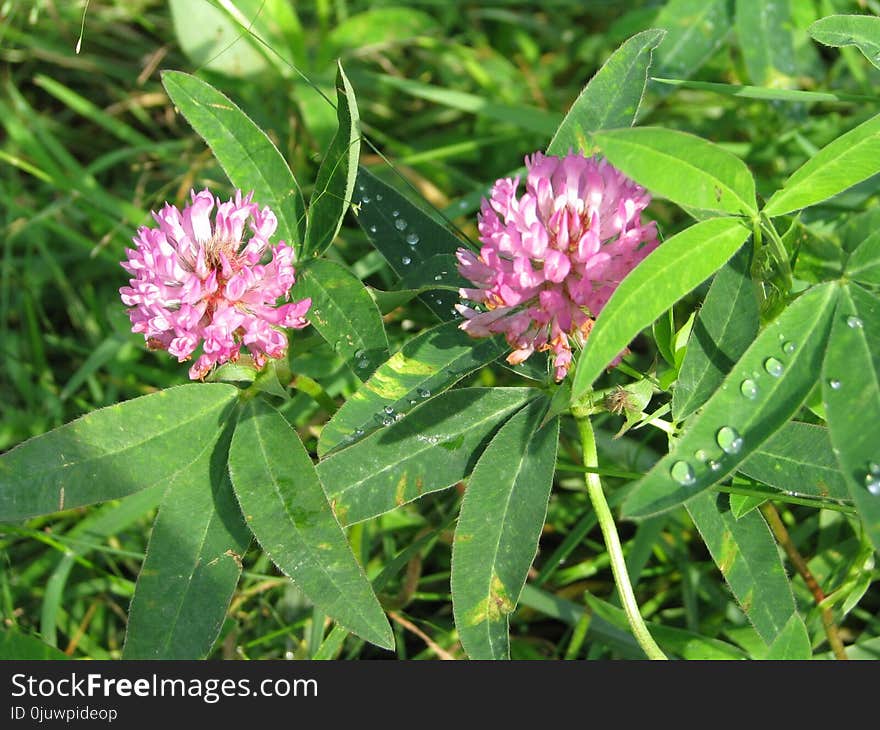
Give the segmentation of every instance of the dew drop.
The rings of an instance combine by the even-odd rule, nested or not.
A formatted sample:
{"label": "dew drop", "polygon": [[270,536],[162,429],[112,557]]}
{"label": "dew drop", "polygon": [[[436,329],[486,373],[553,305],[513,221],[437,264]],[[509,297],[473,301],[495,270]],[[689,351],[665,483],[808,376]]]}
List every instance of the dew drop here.
{"label": "dew drop", "polygon": [[740,452],[744,443],[743,439],[737,431],[733,428],[728,426],[723,426],[718,432],[716,438],[719,447],[727,454],[736,454]]}
{"label": "dew drop", "polygon": [[715,460],[710,460],[708,463],[709,468],[713,471],[719,471],[721,468],[721,463]]}
{"label": "dew drop", "polygon": [[363,349],[359,349],[354,353],[354,357],[357,359],[361,359],[365,358],[366,354],[366,353]]}
{"label": "dew drop", "polygon": [[377,232],[377,228],[375,225],[371,225],[368,230],[372,233],[376,233]]}
{"label": "dew drop", "polygon": [[395,411],[393,407],[390,405],[386,405],[383,410],[386,414],[390,415],[394,415]]}
{"label": "dew drop", "polygon": [[839,390],[842,385],[841,381],[838,379],[831,379],[828,381],[829,387],[833,390]]}
{"label": "dew drop", "polygon": [[793,342],[786,342],[783,346],[783,352],[790,355],[790,354],[794,353],[797,347],[797,344]]}
{"label": "dew drop", "polygon": [[392,216],[396,218],[400,215],[400,214],[399,210],[393,210],[392,212]]}
{"label": "dew drop", "polygon": [[694,454],[694,458],[698,461],[702,463],[708,462],[709,455],[707,451],[703,449],[698,449]]}
{"label": "dew drop", "polygon": [[372,199],[368,196],[364,195],[366,196],[362,196],[361,200],[361,204],[368,204],[370,203]]}
{"label": "dew drop", "polygon": [[411,263],[411,259],[409,256],[405,256],[401,258],[401,263],[405,266],[410,264]]}
{"label": "dew drop", "polygon": [[742,381],[740,388],[742,395],[749,399],[755,399],[759,393],[757,385],[753,379],[746,379]]}
{"label": "dew drop", "polygon": [[880,464],[871,461],[868,465],[868,469],[871,474],[876,476],[880,475]]}
{"label": "dew drop", "polygon": [[421,398],[426,398],[430,397],[431,393],[431,391],[425,388],[418,388],[417,391],[417,395]]}
{"label": "dew drop", "polygon": [[780,377],[784,370],[783,364],[775,358],[771,357],[764,361],[764,368],[772,377]]}
{"label": "dew drop", "polygon": [[376,194],[376,196],[375,196],[377,201],[381,201],[382,199],[382,195],[380,194]]}
{"label": "dew drop", "polygon": [[408,225],[407,221],[399,217],[395,222],[395,226],[398,230],[402,231],[406,229]]}
{"label": "dew drop", "polygon": [[358,186],[358,190],[362,192],[365,190],[363,189],[365,189],[363,184],[359,184]]}
{"label": "dew drop", "polygon": [[382,424],[385,426],[389,426],[393,424],[395,421],[394,417],[389,415],[390,416],[385,416],[382,420]]}
{"label": "dew drop", "polygon": [[869,493],[875,496],[880,496],[880,474],[868,473],[865,478],[865,486]]}
{"label": "dew drop", "polygon": [[686,461],[677,461],[672,466],[670,470],[670,474],[674,481],[684,486],[689,486],[694,484],[696,480],[692,467]]}
{"label": "dew drop", "polygon": [[846,321],[847,327],[854,329],[862,329],[864,325],[862,320],[856,316],[849,316]]}
{"label": "dew drop", "polygon": [[357,437],[363,436],[364,432],[364,428],[356,428],[353,434]]}
{"label": "dew drop", "polygon": [[414,232],[410,232],[405,239],[407,244],[414,246],[418,244],[420,240],[418,234]]}
{"label": "dew drop", "polygon": [[440,281],[442,280],[442,276],[439,274],[438,274],[434,276],[434,280],[436,281]]}

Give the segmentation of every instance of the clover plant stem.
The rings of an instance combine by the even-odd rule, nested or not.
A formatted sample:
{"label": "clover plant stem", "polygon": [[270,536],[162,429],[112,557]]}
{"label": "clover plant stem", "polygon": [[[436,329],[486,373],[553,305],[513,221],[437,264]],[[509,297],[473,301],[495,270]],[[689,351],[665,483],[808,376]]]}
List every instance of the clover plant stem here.
{"label": "clover plant stem", "polygon": [[786,287],[786,291],[790,291],[793,285],[791,265],[788,252],[772,221],[763,216],[760,228],[767,233],[767,241],[773,256],[780,268],[780,272]]}
{"label": "clover plant stem", "polygon": [[[606,500],[599,475],[588,471],[585,475],[586,488],[597,517],[609,555],[615,582],[628,620],[636,640],[650,659],[665,660],[667,657],[653,639],[639,611],[626,566],[624,557],[613,516]],[[582,445],[584,466],[589,469],[598,467],[598,463],[595,436],[589,417],[575,415]]]}

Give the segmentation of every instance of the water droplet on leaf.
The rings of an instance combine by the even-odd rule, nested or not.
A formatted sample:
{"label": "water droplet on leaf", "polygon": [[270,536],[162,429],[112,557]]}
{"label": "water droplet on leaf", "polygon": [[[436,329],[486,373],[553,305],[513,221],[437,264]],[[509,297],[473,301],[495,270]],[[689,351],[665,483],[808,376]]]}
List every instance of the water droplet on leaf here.
{"label": "water droplet on leaf", "polygon": [[849,316],[846,321],[848,327],[855,329],[860,329],[864,326],[863,322],[859,317],[855,316]]}
{"label": "water droplet on leaf", "polygon": [[402,231],[406,229],[408,225],[407,221],[401,218],[395,221],[395,226],[398,230]]}
{"label": "water droplet on leaf", "polygon": [[792,342],[786,342],[783,346],[783,352],[790,355],[790,354],[794,353],[797,347],[796,343]]}
{"label": "water droplet on leaf", "polygon": [[742,381],[740,388],[742,395],[750,399],[755,399],[758,394],[758,387],[754,380],[750,379],[747,379]]}
{"label": "water droplet on leaf", "polygon": [[431,393],[431,391],[425,388],[418,388],[417,391],[417,395],[421,398],[426,398],[430,397]]}
{"label": "water droplet on leaf", "polygon": [[784,371],[784,366],[778,359],[771,357],[764,361],[764,367],[767,373],[774,377],[780,377]]}
{"label": "water droplet on leaf", "polygon": [[418,244],[420,239],[417,233],[411,232],[404,238],[409,245],[414,246]]}
{"label": "water droplet on leaf", "polygon": [[405,266],[410,264],[412,260],[409,256],[405,256],[401,258],[401,263]]}
{"label": "water droplet on leaf", "polygon": [[839,390],[842,385],[841,381],[838,379],[831,379],[828,381],[829,387],[833,390]]}
{"label": "water droplet on leaf", "polygon": [[718,432],[716,438],[718,445],[725,453],[733,455],[740,452],[744,443],[743,439],[737,431],[733,428],[728,426],[723,426]]}
{"label": "water droplet on leaf", "polygon": [[684,486],[688,486],[693,485],[696,481],[693,469],[686,461],[677,461],[672,466],[670,470],[670,474],[674,481]]}

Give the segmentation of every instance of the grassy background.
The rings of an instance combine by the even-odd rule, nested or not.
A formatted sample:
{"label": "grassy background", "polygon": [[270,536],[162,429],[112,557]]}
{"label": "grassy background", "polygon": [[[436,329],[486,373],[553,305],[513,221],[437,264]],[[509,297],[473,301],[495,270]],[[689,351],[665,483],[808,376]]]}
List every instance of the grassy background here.
{"label": "grassy background", "polygon": [[[308,195],[322,150],[334,130],[334,111],[296,69],[321,88],[331,90],[334,58],[341,57],[356,91],[368,139],[363,161],[445,215],[465,234],[475,238],[474,212],[488,183],[519,168],[523,155],[544,147],[562,114],[608,54],[633,32],[652,26],[664,3],[575,2],[412,3],[408,8],[350,0],[297,3],[298,19],[281,8],[274,23],[253,24],[264,43],[227,27],[207,0],[70,2],[59,0],[6,0],[0,4],[0,181],[2,258],[0,262],[0,451],[99,407],[185,381],[185,369],[163,353],[148,353],[130,327],[116,290],[128,282],[119,264],[135,228],[166,200],[181,205],[192,188],[228,193],[229,185],[204,144],[172,108],[158,78],[161,68],[198,72],[235,100],[276,141]],[[73,657],[118,658],[124,637],[125,617],[159,495],[153,490],[114,504],[68,512],[0,529],[0,614],[6,626],[33,633]],[[512,620],[512,653],[517,658],[640,657],[612,610],[616,600],[604,547],[574,470],[578,453],[562,450],[557,483],[530,586]],[[396,628],[400,658],[462,657],[452,624],[449,584],[450,539],[460,491],[450,490],[351,529],[350,539],[372,575],[399,556],[385,599]],[[850,105],[775,105],[693,90],[676,92],[654,85],[642,121],[696,132],[740,154],[758,174],[759,193],[767,193],[808,155],[872,110]],[[723,639],[749,651],[755,639],[684,512],[623,530],[645,618],[673,629]],[[324,618],[253,548],[213,656],[228,658],[309,657],[324,635]],[[790,508],[782,512],[795,541],[824,586],[843,586],[876,578],[843,514]],[[803,49],[799,87],[870,93],[877,73],[847,54],[822,54]],[[357,381],[313,331],[293,335],[292,367],[319,380],[340,401]],[[665,435],[642,430],[613,441],[621,420],[609,416],[600,435],[601,456],[610,468],[643,471],[665,447]],[[378,288],[389,288],[395,279],[350,220],[330,253]],[[742,55],[732,42],[711,55],[698,78],[737,84],[750,81]],[[846,640],[877,637],[879,600],[870,594],[858,605],[838,614]],[[393,347],[431,322],[429,313],[414,303],[388,314],[386,324]],[[286,409],[310,446],[328,415],[303,394]],[[650,211],[667,237],[687,221],[674,207],[656,200]],[[819,617],[800,579],[794,579],[799,601],[820,644]],[[340,649],[340,657],[392,657],[350,638]],[[487,368],[470,379],[485,384],[515,380],[504,370]],[[838,206],[859,209],[872,193],[858,186]],[[657,354],[647,337],[634,347],[648,368]],[[613,502],[621,497],[624,480],[609,478]],[[676,318],[681,325],[697,299],[682,302]],[[237,3],[254,18],[264,0]],[[836,10],[855,10],[857,3],[822,3]],[[397,173],[390,173],[381,156],[391,158]]]}

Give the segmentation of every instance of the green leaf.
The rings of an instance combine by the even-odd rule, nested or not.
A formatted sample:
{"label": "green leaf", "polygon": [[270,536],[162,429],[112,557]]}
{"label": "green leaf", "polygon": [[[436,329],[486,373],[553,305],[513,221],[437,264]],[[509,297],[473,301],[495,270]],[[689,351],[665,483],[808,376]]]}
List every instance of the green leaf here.
{"label": "green leaf", "polygon": [[378,368],[364,385],[349,398],[323,427],[318,444],[318,453],[321,458],[340,446],[348,446],[411,410],[426,399],[447,389],[460,379],[497,358],[503,351],[504,343],[493,338],[475,340],[460,330],[456,322],[448,322],[423,332],[411,339],[395,354]]}
{"label": "green leaf", "polygon": [[620,170],[653,193],[666,198],[688,209],[704,213],[719,213],[755,215],[757,211],[755,199],[755,183],[750,171],[742,160],[713,143],[689,133],[657,127],[639,127],[630,129],[609,130],[596,133],[592,138],[601,148],[604,155]]}
{"label": "green leaf", "polygon": [[[393,188],[361,166],[357,180],[358,222],[373,245],[386,260],[392,269],[411,286],[425,265],[437,254],[454,254],[457,249],[465,246],[465,242]],[[453,308],[460,300],[456,291],[437,291],[419,298],[443,321],[451,320],[455,312]],[[454,284],[459,280],[455,268],[443,268],[447,273],[435,273],[427,283]],[[442,278],[434,279],[439,274]]]}
{"label": "green leaf", "polygon": [[11,521],[122,497],[167,479],[190,466],[215,437],[239,391],[234,387],[226,384],[189,384],[165,390],[92,412],[59,428],[31,439],[0,456],[0,521]]}
{"label": "green leaf", "polygon": [[795,85],[796,67],[794,45],[792,37],[792,22],[789,0],[736,0],[735,19],[738,41],[750,80],[758,86],[780,87]]}
{"label": "green leaf", "polygon": [[727,508],[727,496],[703,492],[687,502],[686,507],[693,521],[737,601],[765,643],[770,644],[781,634],[790,618],[796,611],[792,590],[780,558],[778,548],[766,523],[759,512],[752,511],[737,518]]}
{"label": "green leaf", "polygon": [[750,274],[753,247],[745,246],[717,272],[697,315],[688,342],[687,349],[673,393],[672,412],[676,421],[680,422],[700,407],[718,387],[727,373],[757,335],[760,320],[757,291]]}
{"label": "green leaf", "polygon": [[724,478],[737,468],[795,414],[815,383],[824,353],[838,291],[837,284],[826,284],[812,288],[802,295],[759,335],[675,444],[671,452],[657,463],[649,473],[635,485],[624,504],[624,512],[631,518],[643,518],[672,508],[688,500]]}
{"label": "green leaf", "polygon": [[71,658],[59,650],[41,641],[38,637],[12,630],[0,629],[0,660],[8,661],[51,660],[66,660]]}
{"label": "green leaf", "polygon": [[576,366],[571,396],[575,402],[585,395],[601,372],[632,340],[638,333],[719,268],[730,258],[748,237],[749,231],[735,218],[719,218],[698,223],[665,241],[636,267],[620,284],[598,317]]}
{"label": "green leaf", "polygon": [[880,450],[876,425],[880,423],[880,299],[854,284],[843,286],[838,308],[836,312],[822,372],[823,401],[825,405],[831,440],[843,475],[868,537],[876,550],[880,550]]}
{"label": "green leaf", "polygon": [[453,541],[451,587],[455,622],[462,645],[471,659],[509,659],[508,619],[515,607],[538,547],[538,543],[545,519],[554,474],[559,432],[559,419],[555,418],[541,429],[540,425],[549,402],[545,397],[534,401],[511,418],[498,432],[483,452],[468,483]]}
{"label": "green leaf", "polygon": [[845,267],[846,276],[855,281],[871,285],[880,285],[880,231],[876,231],[863,240],[850,254]]}
{"label": "green leaf", "polygon": [[668,0],[652,25],[667,30],[667,36],[656,51],[657,76],[669,75],[682,79],[687,79],[698,71],[712,56],[724,41],[730,30],[731,22],[728,0]]}
{"label": "green leaf", "polygon": [[776,637],[763,659],[768,660],[808,660],[812,658],[812,647],[809,634],[802,618],[797,614],[792,614],[783,630]]}
{"label": "green leaf", "polygon": [[309,215],[302,257],[320,255],[334,240],[342,225],[344,216],[350,205],[354,189],[360,151],[361,134],[359,116],[355,95],[340,63],[337,67],[337,109],[338,127],[318,171],[314,190],[309,203]]}
{"label": "green leaf", "polygon": [[450,487],[469,475],[486,444],[504,421],[538,395],[539,391],[529,388],[466,388],[447,392],[425,401],[404,418],[321,461],[316,468],[341,524],[352,524],[392,510],[425,494]]}
{"label": "green leaf", "polygon": [[729,499],[730,509],[734,517],[738,520],[745,515],[748,514],[767,501],[764,497],[748,495],[734,494],[730,494]]}
{"label": "green leaf", "polygon": [[291,578],[315,606],[350,631],[379,646],[390,649],[395,644],[389,624],[329,505],[313,464],[296,433],[277,410],[258,400],[251,400],[244,409],[233,436],[229,457],[229,469],[234,489],[248,525],[263,549],[278,568]]}
{"label": "green leaf", "polygon": [[411,7],[376,7],[343,19],[329,34],[327,39],[336,51],[355,49],[361,50],[366,47],[396,45],[418,36],[440,32],[437,21],[427,14]]}
{"label": "green leaf", "polygon": [[194,129],[207,143],[232,184],[244,192],[253,191],[255,201],[261,206],[269,206],[278,219],[277,239],[285,241],[299,254],[305,233],[306,223],[305,206],[300,188],[287,163],[270,139],[246,114],[227,97],[205,82],[193,76],[178,71],[163,71],[162,81],[168,95]]}
{"label": "green leaf", "polygon": [[831,142],[806,162],[788,178],[782,188],[774,193],[764,206],[763,213],[771,217],[778,216],[811,206],[827,199],[880,172],[880,115],[873,117]]}
{"label": "green leaf", "polygon": [[870,15],[832,15],[817,20],[808,28],[808,32],[812,38],[826,46],[841,47],[855,45],[876,68],[880,68],[880,18]]}
{"label": "green leaf", "polygon": [[296,299],[309,297],[313,300],[308,313],[308,320],[337,353],[349,363],[353,372],[362,380],[366,380],[380,364],[388,358],[388,342],[381,316],[373,299],[362,282],[342,265],[324,259],[313,259],[299,269],[297,282],[293,291]]}
{"label": "green leaf", "polygon": [[786,424],[739,466],[738,472],[778,489],[793,493],[841,500],[849,498],[849,493],[836,461],[827,429],[817,425],[793,421]]}
{"label": "green leaf", "polygon": [[232,429],[228,427],[213,443],[209,444],[194,463],[172,479],[164,496],[155,522],[130,606],[123,659],[203,659],[209,654],[220,630],[241,572],[241,558],[252,540],[233,494],[227,471],[227,459]]}
{"label": "green leaf", "polygon": [[649,29],[635,35],[622,44],[607,60],[581,92],[557,130],[547,149],[547,154],[561,156],[567,154],[570,149],[586,151],[590,147],[586,136],[601,129],[631,126],[634,122],[644,94],[653,51],[667,34],[663,30]]}

